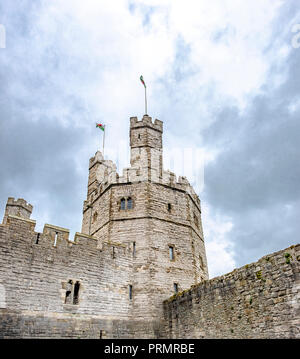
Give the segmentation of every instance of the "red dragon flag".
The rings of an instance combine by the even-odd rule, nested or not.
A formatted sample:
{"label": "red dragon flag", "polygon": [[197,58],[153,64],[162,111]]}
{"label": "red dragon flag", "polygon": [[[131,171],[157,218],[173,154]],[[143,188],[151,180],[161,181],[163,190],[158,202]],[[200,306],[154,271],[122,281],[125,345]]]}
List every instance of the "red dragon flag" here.
{"label": "red dragon flag", "polygon": [[96,123],[96,128],[99,128],[103,131],[105,131],[105,125],[99,124],[101,123]]}

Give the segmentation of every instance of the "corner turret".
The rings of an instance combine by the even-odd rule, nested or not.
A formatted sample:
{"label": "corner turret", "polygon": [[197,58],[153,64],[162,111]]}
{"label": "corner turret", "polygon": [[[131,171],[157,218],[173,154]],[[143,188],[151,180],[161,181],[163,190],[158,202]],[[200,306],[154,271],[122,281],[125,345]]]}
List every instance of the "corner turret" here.
{"label": "corner turret", "polygon": [[33,208],[33,206],[25,201],[23,198],[15,200],[15,198],[11,197],[9,197],[6,205],[5,212],[2,223],[6,224],[8,216],[12,215],[27,219],[31,219],[30,218]]}

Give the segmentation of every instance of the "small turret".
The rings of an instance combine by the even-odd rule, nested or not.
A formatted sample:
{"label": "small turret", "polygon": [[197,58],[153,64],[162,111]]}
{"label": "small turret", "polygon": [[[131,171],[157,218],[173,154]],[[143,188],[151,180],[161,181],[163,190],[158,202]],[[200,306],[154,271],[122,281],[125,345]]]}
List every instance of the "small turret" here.
{"label": "small turret", "polygon": [[6,204],[5,213],[3,219],[3,224],[6,224],[8,216],[12,215],[27,219],[31,219],[30,218],[33,208],[33,206],[25,201],[23,198],[15,200],[15,198],[11,197],[9,197]]}

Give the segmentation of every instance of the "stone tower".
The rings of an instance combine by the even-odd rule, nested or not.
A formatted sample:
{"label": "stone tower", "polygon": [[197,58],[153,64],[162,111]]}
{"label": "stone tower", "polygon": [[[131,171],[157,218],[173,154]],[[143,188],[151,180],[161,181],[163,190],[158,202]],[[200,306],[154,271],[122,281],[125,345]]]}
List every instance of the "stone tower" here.
{"label": "stone tower", "polygon": [[17,216],[22,218],[29,219],[31,215],[33,209],[32,205],[27,203],[24,199],[20,198],[16,200],[12,197],[9,197],[6,204],[5,213],[3,219],[3,224],[6,224],[8,216],[11,215]]}
{"label": "stone tower", "polygon": [[[129,276],[130,284],[127,291],[130,301],[132,317],[139,319],[155,320],[162,316],[162,301],[169,297],[177,291],[181,291],[208,278],[208,273],[201,218],[201,210],[199,198],[185,177],[176,178],[174,173],[163,170],[162,138],[163,128],[163,123],[158,120],[153,121],[147,114],[140,121],[135,117],[130,118],[130,142],[131,152],[130,161],[131,167],[123,169],[123,175],[119,176],[116,170],[116,165],[111,161],[105,160],[99,151],[90,159],[87,198],[84,202],[83,213],[82,233],[91,235],[98,239],[98,244],[100,248],[106,241],[116,246],[125,244],[132,257]],[[113,254],[112,261],[106,265],[113,265]]]}

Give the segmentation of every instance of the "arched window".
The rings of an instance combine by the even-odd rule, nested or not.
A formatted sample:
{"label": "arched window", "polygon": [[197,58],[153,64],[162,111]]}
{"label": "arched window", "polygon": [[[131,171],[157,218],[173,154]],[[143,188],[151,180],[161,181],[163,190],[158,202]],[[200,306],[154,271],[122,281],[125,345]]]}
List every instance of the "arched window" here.
{"label": "arched window", "polygon": [[122,198],[121,201],[120,209],[123,210],[125,210],[125,198]]}
{"label": "arched window", "polygon": [[128,197],[127,202],[127,209],[132,209],[132,201],[131,197]]}

